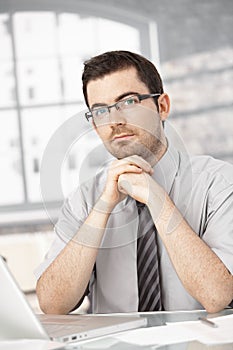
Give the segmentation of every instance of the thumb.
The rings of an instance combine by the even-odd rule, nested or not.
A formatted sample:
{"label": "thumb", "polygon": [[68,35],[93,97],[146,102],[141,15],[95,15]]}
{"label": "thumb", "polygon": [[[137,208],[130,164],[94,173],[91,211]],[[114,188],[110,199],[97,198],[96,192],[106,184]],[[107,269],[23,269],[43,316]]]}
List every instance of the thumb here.
{"label": "thumb", "polygon": [[119,176],[118,183],[118,190],[122,193],[130,195],[132,192],[132,187],[129,181],[127,180],[125,175],[123,174]]}

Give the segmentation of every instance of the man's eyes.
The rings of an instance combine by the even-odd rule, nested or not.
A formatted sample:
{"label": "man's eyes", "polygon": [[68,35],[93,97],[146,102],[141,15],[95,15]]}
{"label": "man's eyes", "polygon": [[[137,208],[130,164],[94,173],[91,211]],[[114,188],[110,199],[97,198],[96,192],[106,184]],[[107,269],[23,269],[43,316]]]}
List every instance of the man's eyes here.
{"label": "man's eyes", "polygon": [[138,100],[136,96],[134,96],[121,100],[115,104],[109,107],[104,107],[96,108],[92,110],[92,113],[94,117],[100,117],[105,115],[109,112],[109,108],[116,107],[116,109],[120,109],[126,107],[128,107],[137,103],[138,103]]}
{"label": "man's eyes", "polygon": [[93,114],[98,117],[99,116],[100,116],[106,113],[107,112],[107,108],[103,107],[104,108],[99,108],[92,111]]}
{"label": "man's eyes", "polygon": [[124,103],[127,107],[128,106],[135,104],[137,102],[135,97],[131,97],[129,98],[125,100],[124,99]]}

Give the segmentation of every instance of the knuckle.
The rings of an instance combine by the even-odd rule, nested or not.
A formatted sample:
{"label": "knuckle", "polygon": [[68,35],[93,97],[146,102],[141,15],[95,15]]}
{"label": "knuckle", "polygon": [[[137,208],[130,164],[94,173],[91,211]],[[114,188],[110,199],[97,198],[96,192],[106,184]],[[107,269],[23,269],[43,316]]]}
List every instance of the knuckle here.
{"label": "knuckle", "polygon": [[121,174],[119,178],[121,179],[119,180],[125,180],[127,178],[127,174],[123,173],[124,174]]}
{"label": "knuckle", "polygon": [[110,167],[114,167],[118,164],[119,160],[115,160],[111,162]]}

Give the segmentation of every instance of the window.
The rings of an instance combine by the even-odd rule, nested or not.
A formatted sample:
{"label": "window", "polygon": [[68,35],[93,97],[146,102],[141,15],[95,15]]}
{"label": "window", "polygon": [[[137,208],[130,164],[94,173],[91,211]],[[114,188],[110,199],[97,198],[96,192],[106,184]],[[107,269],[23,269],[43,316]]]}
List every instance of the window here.
{"label": "window", "polygon": [[[2,211],[8,212],[12,210],[43,208],[40,190],[40,169],[43,152],[55,130],[70,117],[85,108],[81,88],[81,77],[84,60],[103,51],[118,49],[126,49],[141,53],[151,58],[150,39],[150,24],[142,19],[134,19],[132,15],[127,19],[126,15],[117,17],[119,21],[113,20],[114,14],[105,13],[93,3],[92,11],[96,10],[96,15],[88,12],[87,8],[80,11],[55,11],[45,9],[38,11],[29,8],[15,11],[6,10],[0,14],[0,125],[1,129],[0,150],[2,168],[0,186],[1,195],[0,204]],[[75,182],[79,161],[82,157],[82,152],[76,148],[69,154],[64,164],[63,180],[65,194],[70,191]],[[50,198],[53,207],[59,206],[63,198]],[[94,144],[96,140],[94,134],[91,141],[85,140],[86,144]],[[80,120],[80,128],[89,127]]]}

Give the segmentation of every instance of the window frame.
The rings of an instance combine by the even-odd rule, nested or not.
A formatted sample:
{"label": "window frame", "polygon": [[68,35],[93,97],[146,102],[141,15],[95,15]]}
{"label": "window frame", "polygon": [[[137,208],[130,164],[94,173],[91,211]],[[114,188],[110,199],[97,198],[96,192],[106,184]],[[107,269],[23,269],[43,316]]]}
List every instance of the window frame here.
{"label": "window frame", "polygon": [[[24,201],[18,204],[0,205],[0,227],[9,227],[17,225],[26,225],[29,223],[38,223],[47,224],[51,221],[48,217],[46,218],[43,201],[39,202],[29,202],[28,198],[26,174],[25,163],[25,156],[23,150],[23,132],[21,112],[22,108],[37,108],[39,105],[22,106],[19,101],[19,90],[17,77],[15,44],[14,40],[12,19],[14,14],[18,12],[37,12],[50,11],[56,14],[65,13],[76,13],[80,15],[98,17],[119,22],[133,27],[139,30],[140,46],[140,52],[159,66],[159,56],[157,28],[156,23],[143,16],[136,13],[125,10],[126,9],[117,8],[110,4],[107,6],[103,4],[99,4],[94,1],[79,1],[75,2],[71,0],[64,2],[60,0],[56,1],[52,0],[43,0],[39,2],[33,2],[22,0],[16,0],[9,2],[0,0],[1,4],[0,9],[0,14],[8,14],[10,17],[11,36],[14,67],[13,66],[16,91],[16,103],[14,107],[1,107],[0,111],[9,110],[15,110],[17,114],[17,118],[19,134],[20,160],[22,167],[22,181]],[[52,201],[46,204],[50,209],[54,209],[54,217],[56,218],[58,211],[62,204],[62,201]],[[41,107],[57,106],[60,103],[50,104],[40,104]],[[32,218],[32,211],[36,212],[41,211],[41,215]],[[74,102],[66,102],[63,104],[68,106],[74,104]]]}

